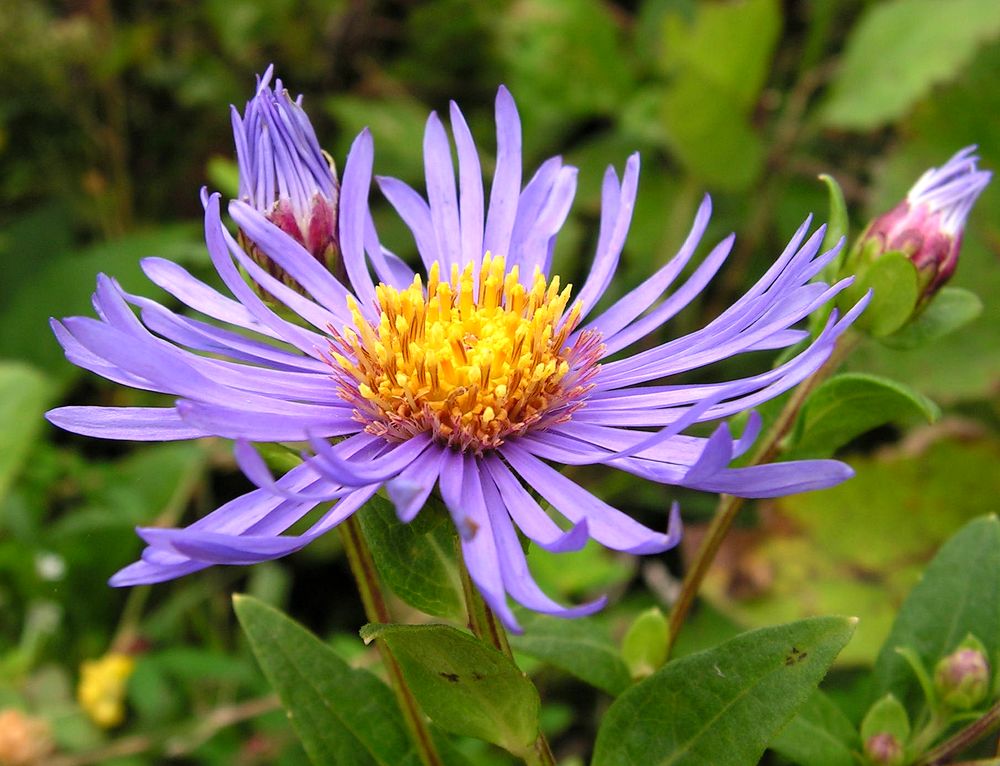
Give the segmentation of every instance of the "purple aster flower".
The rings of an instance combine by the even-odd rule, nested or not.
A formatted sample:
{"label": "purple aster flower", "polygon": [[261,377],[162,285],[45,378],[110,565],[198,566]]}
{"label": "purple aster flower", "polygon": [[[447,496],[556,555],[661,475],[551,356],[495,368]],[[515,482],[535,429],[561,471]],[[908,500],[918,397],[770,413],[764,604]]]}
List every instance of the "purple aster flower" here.
{"label": "purple aster flower", "polygon": [[858,249],[872,257],[887,250],[899,250],[906,254],[919,271],[924,299],[931,297],[951,276],[956,268],[966,220],[975,202],[991,179],[991,173],[977,169],[976,146],[969,146],[956,153],[944,166],[927,170],[909,191],[905,199],[890,211],[875,219],[859,240]]}
{"label": "purple aster flower", "polygon": [[[319,262],[342,277],[337,230],[338,181],[332,159],[321,149],[313,128],[302,106],[302,95],[293,101],[279,79],[270,87],[273,65],[258,79],[256,95],[247,104],[242,118],[236,108],[232,106],[232,121],[239,171],[239,198],[249,204],[301,245]],[[241,231],[240,244],[255,261],[287,284],[297,289],[301,287]]]}
{"label": "purple aster flower", "polygon": [[[638,155],[629,158],[621,177],[610,167],[604,176],[599,237],[589,276],[578,291],[562,285],[550,268],[553,245],[573,201],[577,170],[550,158],[522,185],[520,124],[514,101],[503,87],[496,100],[497,162],[487,204],[476,147],[460,110],[451,104],[451,121],[458,161],[457,184],[449,139],[437,114],[429,116],[424,140],[427,198],[395,178],[378,178],[379,187],[411,230],[424,267],[420,274],[381,245],[368,206],[373,164],[373,138],[364,130],[350,149],[340,190],[338,233],[347,281],[341,282],[256,204],[232,200],[228,213],[250,241],[309,294],[289,288],[256,262],[222,224],[219,195],[204,194],[206,245],[229,295],[216,291],[172,262],[150,257],[142,265],[150,279],[206,319],[182,315],[146,298],[128,294],[111,278],[100,276],[94,302],[100,318],[72,317],[52,324],[71,361],[117,382],[178,397],[174,406],[148,408],[63,407],[48,413],[51,422],[77,433],[115,439],[162,440],[217,436],[236,440],[235,457],[256,488],[183,529],[140,528],[146,547],[140,559],[111,578],[115,586],[163,581],[216,564],[248,564],[287,555],[334,528],[384,486],[404,523],[413,519],[436,486],[455,521],[468,570],[487,602],[511,629],[518,629],[507,596],[533,610],[566,616],[592,613],[604,600],[567,609],[550,599],[533,581],[516,530],[550,552],[578,549],[590,538],[615,551],[659,553],[677,544],[681,527],[676,504],[660,529],[651,529],[594,496],[549,464],[606,465],[655,482],[757,498],[827,487],[851,476],[844,463],[822,460],[731,468],[757,436],[761,421],[755,416],[738,439],[723,422],[707,439],[682,433],[690,426],[743,412],[792,388],[820,366],[862,305],[839,320],[835,312],[814,342],[771,371],[735,380],[693,386],[671,382],[676,375],[751,351],[789,347],[807,336],[794,326],[846,286],[810,282],[836,253],[820,253],[823,226],[809,236],[810,220],[803,224],[769,270],[721,316],[690,335],[650,346],[647,339],[695,298],[721,267],[733,245],[732,235],[717,244],[687,278],[680,278],[709,223],[710,200],[703,200],[687,239],[673,260],[607,309],[594,311],[616,271],[632,216],[639,171]],[[274,480],[252,444],[304,440],[311,448],[301,465]],[[301,535],[284,534],[318,504],[333,505]],[[285,306],[281,315],[260,299],[240,271]],[[641,340],[649,346],[628,356],[619,354]],[[553,521],[542,500],[566,523]]]}

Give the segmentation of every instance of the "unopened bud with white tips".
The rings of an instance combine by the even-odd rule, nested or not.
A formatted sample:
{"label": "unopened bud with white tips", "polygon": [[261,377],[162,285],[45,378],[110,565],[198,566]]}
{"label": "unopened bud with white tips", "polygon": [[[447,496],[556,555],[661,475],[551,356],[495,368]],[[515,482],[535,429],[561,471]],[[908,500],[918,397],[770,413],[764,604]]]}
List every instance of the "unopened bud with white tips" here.
{"label": "unopened bud with white tips", "polygon": [[979,169],[974,145],[960,151],[941,167],[928,169],[912,187],[904,200],[890,211],[874,219],[860,238],[851,259],[862,263],[879,257],[882,252],[902,251],[917,268],[921,302],[925,302],[950,279],[957,266],[966,220],[977,199],[991,179],[991,173]]}

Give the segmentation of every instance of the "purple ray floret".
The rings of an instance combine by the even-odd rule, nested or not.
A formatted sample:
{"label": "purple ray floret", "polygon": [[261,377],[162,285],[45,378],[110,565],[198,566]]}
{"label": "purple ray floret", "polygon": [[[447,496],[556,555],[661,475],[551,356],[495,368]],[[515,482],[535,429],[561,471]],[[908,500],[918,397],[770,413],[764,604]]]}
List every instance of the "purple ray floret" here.
{"label": "purple ray floret", "polygon": [[[234,111],[243,198],[227,206],[242,233],[295,287],[266,268],[223,226],[220,196],[204,194],[206,244],[227,295],[170,262],[148,258],[142,266],[151,280],[194,311],[192,317],[125,291],[112,279],[101,275],[93,301],[99,318],[73,317],[52,323],[70,361],[118,383],[175,397],[172,406],[132,408],[64,407],[49,412],[50,421],[70,431],[107,438],[155,441],[213,436],[234,439],[238,465],[257,488],[183,529],[139,529],[147,546],[140,559],[111,578],[115,586],[159,582],[217,564],[248,564],[287,555],[331,530],[383,487],[403,522],[412,520],[436,488],[454,519],[468,571],[487,602],[512,630],[518,627],[508,600],[541,612],[573,617],[598,610],[604,600],[564,608],[541,591],[531,576],[518,532],[548,551],[576,550],[590,538],[613,550],[649,554],[668,550],[681,538],[679,511],[669,508],[660,529],[651,529],[596,497],[552,466],[602,464],[660,483],[748,497],[770,497],[831,486],[852,475],[840,461],[816,460],[736,468],[730,463],[750,447],[761,426],[755,415],[738,439],[723,421],[708,438],[685,435],[687,427],[744,412],[798,384],[821,365],[864,304],[839,317],[835,311],[816,339],[771,371],[740,379],[692,385],[674,383],[675,376],[751,351],[791,347],[808,336],[796,325],[846,287],[813,281],[836,252],[821,252],[824,231],[805,222],[767,272],[728,309],[699,331],[661,343],[649,337],[696,298],[726,261],[734,240],[727,236],[685,277],[711,217],[711,202],[704,197],[687,239],[673,259],[621,299],[597,311],[623,253],[638,188],[639,155],[628,158],[621,176],[610,166],[604,176],[599,234],[590,272],[579,291],[571,291],[550,271],[553,247],[574,200],[577,171],[553,157],[523,180],[520,120],[512,96],[501,86],[496,99],[496,169],[487,194],[475,144],[461,111],[452,103],[450,121],[458,169],[445,126],[435,113],[428,121],[424,141],[426,196],[395,178],[379,177],[376,183],[411,231],[422,265],[420,275],[381,244],[369,210],[374,144],[367,130],[357,137],[345,164],[336,217],[343,278],[336,277],[270,214],[276,198],[298,204],[329,193],[315,136],[299,106],[269,90],[270,69],[242,119]],[[275,478],[252,445],[282,440],[308,443],[302,465]],[[330,509],[299,535],[286,532],[323,501]]]}

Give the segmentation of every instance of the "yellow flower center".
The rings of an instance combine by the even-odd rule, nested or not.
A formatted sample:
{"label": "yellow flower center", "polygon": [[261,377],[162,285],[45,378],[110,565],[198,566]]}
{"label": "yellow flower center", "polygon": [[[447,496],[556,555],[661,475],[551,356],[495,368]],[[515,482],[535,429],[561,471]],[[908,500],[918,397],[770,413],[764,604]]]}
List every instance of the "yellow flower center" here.
{"label": "yellow flower center", "polygon": [[461,271],[453,265],[449,281],[441,281],[437,262],[430,268],[426,291],[418,274],[411,285],[401,291],[382,283],[375,289],[381,315],[376,326],[364,319],[355,300],[348,301],[355,325],[333,333],[331,355],[343,395],[356,406],[356,415],[369,432],[399,441],[429,431],[441,442],[463,451],[471,449],[477,453],[499,446],[506,439],[530,429],[564,421],[581,405],[600,352],[600,336],[592,332],[583,332],[573,347],[566,342],[580,319],[579,303],[565,312],[572,288],[560,289],[558,275],[548,282],[537,269],[529,289],[520,283],[517,265],[505,272],[505,259],[487,253],[476,278],[471,263]]}

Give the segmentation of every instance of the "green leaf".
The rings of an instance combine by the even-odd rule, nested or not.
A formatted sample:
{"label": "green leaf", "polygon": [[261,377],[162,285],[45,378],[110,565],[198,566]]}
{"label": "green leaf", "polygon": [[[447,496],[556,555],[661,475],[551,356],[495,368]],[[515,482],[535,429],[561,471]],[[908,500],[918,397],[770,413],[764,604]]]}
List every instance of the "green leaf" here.
{"label": "green leaf", "polygon": [[960,288],[946,286],[939,291],[923,311],[912,321],[897,332],[883,339],[883,343],[893,348],[912,349],[945,336],[959,329],[979,317],[983,310],[982,300],[973,292]]}
{"label": "green leaf", "polygon": [[185,262],[207,258],[197,226],[178,224],[128,236],[92,247],[80,252],[65,253],[49,261],[33,275],[30,290],[20,291],[0,307],[0,355],[22,358],[43,369],[66,378],[75,373],[75,368],[65,360],[59,345],[52,336],[48,323],[50,318],[91,312],[90,295],[95,289],[97,273],[106,272],[121,281],[125,289],[144,295],[156,295],[157,289],[146,280],[139,267],[140,260],[147,256],[158,256]]}
{"label": "green leaf", "polygon": [[[822,253],[828,251],[837,245],[842,238],[846,238],[849,232],[849,219],[844,195],[839,183],[833,176],[826,174],[821,174],[817,177],[827,187],[829,204],[829,211],[827,219],[827,229],[821,249]],[[825,281],[834,282],[840,270],[840,266],[844,259],[848,248],[846,242],[837,257],[824,269]]]}
{"label": "green leaf", "polygon": [[903,253],[896,251],[889,251],[880,254],[874,262],[860,269],[854,282],[839,295],[838,305],[845,311],[852,306],[870,290],[874,293],[870,303],[855,323],[855,327],[866,331],[876,337],[885,336],[901,328],[913,314],[919,296],[918,271]]}
{"label": "green leaf", "polygon": [[1000,645],[1000,521],[992,515],[974,520],[966,525],[942,547],[903,604],[875,665],[873,689],[878,697],[890,692],[905,704],[913,719],[923,705],[918,680],[905,657],[900,655],[896,648],[909,648],[924,667],[932,667],[968,634],[972,633],[983,639],[989,657],[995,657]]}
{"label": "green leaf", "polygon": [[945,4],[936,0],[894,0],[890,2],[872,4],[852,32],[847,44],[842,64],[823,115],[826,124],[833,127],[866,130],[881,126],[903,115],[936,84],[953,78],[971,59],[978,47],[1000,34],[1000,6],[993,0],[953,0]]}
{"label": "green leaf", "polygon": [[346,158],[353,138],[364,128],[369,127],[379,143],[379,167],[392,170],[393,175],[409,182],[423,178],[423,163],[419,153],[413,151],[413,147],[421,145],[428,109],[417,100],[397,93],[391,100],[366,98],[347,94],[340,94],[323,102],[326,111],[336,119],[341,129],[337,132],[341,139],[332,150],[337,158]]}
{"label": "green leaf", "polygon": [[21,468],[31,447],[45,422],[42,417],[52,393],[52,386],[45,376],[29,366],[15,362],[0,361],[0,421],[3,425],[0,431],[0,501],[6,494],[7,490]]}
{"label": "green leaf", "polygon": [[622,656],[633,678],[645,678],[661,667],[667,659],[667,650],[669,634],[669,627],[665,616],[659,608],[654,607],[641,613],[633,622],[624,636],[622,647]]}
{"label": "green leaf", "polygon": [[525,612],[517,615],[524,629],[523,635],[511,635],[509,639],[511,646],[517,651],[547,662],[614,696],[618,695],[632,684],[629,671],[617,647],[610,638],[605,628],[593,618],[585,618],[569,620]]}
{"label": "green leaf", "polygon": [[[856,477],[828,490],[790,496],[776,500],[761,529],[741,540],[739,554],[730,567],[715,569],[707,575],[702,592],[720,612],[746,628],[777,624],[816,614],[852,613],[861,618],[853,639],[837,659],[840,664],[872,665],[892,627],[898,607],[918,579],[923,567],[953,532],[995,504],[1000,492],[1000,441],[992,438],[973,439],[963,437],[911,443],[906,450],[887,450],[851,460]],[[866,710],[871,701],[866,698],[861,706]]]}
{"label": "green leaf", "polygon": [[[598,0],[517,0],[500,19],[498,38],[506,70],[506,80],[524,113],[564,130],[567,120],[598,114],[613,114],[633,88],[633,78],[617,23],[606,5]],[[533,139],[530,133],[524,137],[529,144]]]}
{"label": "green leaf", "polygon": [[529,753],[537,736],[540,702],[537,690],[526,676],[504,655],[470,635],[446,625],[427,625],[421,626],[372,624],[364,627],[361,633],[366,642],[378,638],[384,640],[398,661],[408,685],[424,711],[436,724],[446,731],[485,740],[501,746],[517,756]]}
{"label": "green leaf", "polygon": [[212,188],[219,191],[226,197],[234,199],[239,198],[240,194],[239,171],[238,165],[234,159],[217,155],[209,158],[206,164],[206,173]]}
{"label": "green leaf", "polygon": [[619,697],[606,714],[597,737],[593,766],[623,766],[640,763],[661,766],[676,764],[727,766],[746,766],[757,763],[767,745],[814,690],[839,652],[850,639],[856,620],[849,618],[825,617],[744,633],[710,650],[675,660]]}
{"label": "green leaf", "polygon": [[411,523],[405,525],[397,518],[393,504],[380,496],[374,496],[361,510],[357,516],[372,552],[379,574],[392,591],[405,602],[427,614],[461,620],[465,619],[464,597],[456,559],[454,526],[444,507],[431,501]]}
{"label": "green leaf", "polygon": [[932,423],[939,417],[940,411],[934,403],[917,392],[898,382],[862,373],[844,373],[826,381],[809,395],[798,420],[795,441],[788,454],[795,458],[815,458],[828,457],[850,440],[880,425],[916,416]]}
{"label": "green leaf", "polygon": [[668,78],[682,77],[692,70],[730,96],[729,100],[743,116],[754,106],[770,70],[771,58],[779,37],[782,23],[780,5],[776,0],[745,0],[739,3],[698,3],[692,19],[679,12],[665,14],[663,26],[661,70]]}
{"label": "green leaf", "polygon": [[892,694],[888,693],[875,702],[866,714],[861,726],[861,735],[862,741],[866,741],[875,735],[885,733],[892,734],[899,742],[904,743],[908,740],[910,732],[910,724],[908,715],[905,709],[896,697]]}
{"label": "green leaf", "polygon": [[806,702],[791,721],[768,746],[797,766],[855,766],[856,762],[852,752],[860,749],[858,732],[837,704],[818,689]]}
{"label": "green leaf", "polygon": [[748,119],[742,116],[723,90],[697,72],[689,72],[661,92],[660,111],[666,142],[677,159],[694,175],[705,183],[726,191],[742,191],[750,187],[759,177],[763,169],[765,151],[760,137],[751,129]]}
{"label": "green leaf", "polygon": [[678,12],[665,14],[662,30],[660,69],[667,82],[660,96],[660,112],[667,142],[677,158],[697,176],[713,186],[727,190],[743,190],[752,185],[763,169],[764,145],[751,127],[749,117],[769,72],[771,58],[780,33],[781,13],[775,0],[748,0],[740,3],[701,3],[691,19]]}
{"label": "green leaf", "polygon": [[250,597],[237,595],[234,599],[234,609],[265,675],[276,690],[309,757],[316,766],[366,764],[393,766],[404,763],[415,765],[420,762],[409,743],[406,731],[391,691],[370,672],[350,668],[333,650],[304,628],[274,608]]}

